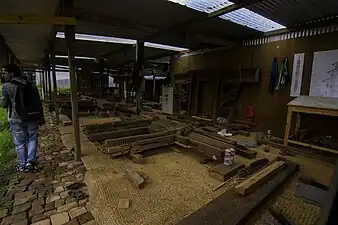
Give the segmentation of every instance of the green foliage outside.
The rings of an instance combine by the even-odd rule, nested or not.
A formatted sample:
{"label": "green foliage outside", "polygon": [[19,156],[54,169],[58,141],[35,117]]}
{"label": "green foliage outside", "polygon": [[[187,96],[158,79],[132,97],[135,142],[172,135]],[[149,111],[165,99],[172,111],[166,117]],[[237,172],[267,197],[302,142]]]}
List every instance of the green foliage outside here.
{"label": "green foliage outside", "polygon": [[13,158],[14,158],[14,153],[12,140],[8,126],[7,115],[7,110],[3,108],[0,107],[0,172],[2,167],[6,164],[11,163]]}

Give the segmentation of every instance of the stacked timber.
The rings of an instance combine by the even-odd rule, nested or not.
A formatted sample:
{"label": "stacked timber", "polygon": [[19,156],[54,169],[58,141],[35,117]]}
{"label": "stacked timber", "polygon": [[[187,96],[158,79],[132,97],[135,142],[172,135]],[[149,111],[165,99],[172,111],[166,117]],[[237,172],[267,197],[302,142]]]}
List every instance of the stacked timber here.
{"label": "stacked timber", "polygon": [[84,131],[87,135],[89,140],[92,141],[99,141],[127,136],[144,134],[148,133],[148,126],[151,122],[148,120],[132,120],[134,121],[115,122],[111,122],[99,124],[93,124],[87,125],[84,127]]}
{"label": "stacked timber", "polygon": [[236,142],[229,140],[225,138],[217,137],[207,136],[201,133],[199,129],[198,128],[196,133],[194,129],[194,131],[190,133],[187,137],[189,137],[191,143],[196,146],[198,150],[203,152],[206,156],[213,158],[214,160],[221,161],[224,159],[225,150],[231,148],[235,149],[236,153],[237,154],[243,157],[247,158],[252,159],[256,157],[257,153],[256,151],[245,148],[236,144]]}
{"label": "stacked timber", "polygon": [[287,181],[287,179],[291,177],[298,171],[299,167],[298,165],[287,161],[276,161],[278,162],[273,162],[248,178],[233,188],[225,192],[218,197],[188,216],[178,223],[178,225],[190,225],[192,224],[197,225],[214,224],[235,225],[244,224],[250,215],[264,202],[266,202],[267,198],[277,189],[283,186],[282,184]]}

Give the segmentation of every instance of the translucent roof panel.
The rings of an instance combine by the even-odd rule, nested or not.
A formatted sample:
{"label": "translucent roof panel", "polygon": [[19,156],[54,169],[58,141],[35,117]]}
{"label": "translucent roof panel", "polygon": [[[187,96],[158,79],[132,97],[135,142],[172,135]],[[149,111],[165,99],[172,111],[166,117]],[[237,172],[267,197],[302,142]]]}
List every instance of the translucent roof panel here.
{"label": "translucent roof panel", "polygon": [[249,27],[256,30],[263,32],[268,32],[284,28],[286,27],[262,16],[245,8],[241,8],[241,9],[236,10],[227,14],[220,16],[220,18],[245,26]]}
{"label": "translucent roof panel", "polygon": [[[219,17],[219,18],[231,21],[231,22],[257,30],[262,32],[266,32],[281,29],[286,27],[273,21],[265,17],[251,11],[245,8],[241,8],[241,9],[225,14]],[[211,13],[228,6],[235,4],[227,0],[168,0],[172,2],[177,3],[182,5],[193,9],[199,11],[207,13]]]}
{"label": "translucent roof panel", "polygon": [[227,0],[169,0],[169,1],[180,4],[201,12],[210,13],[218,10],[219,9],[220,9],[233,4],[233,3]]}
{"label": "translucent roof panel", "polygon": [[[134,45],[138,42],[136,40],[121,38],[102,36],[93,35],[87,34],[80,34],[76,33],[75,35],[75,39],[78,40],[90,41],[99,42],[112,43],[123,44],[127,44]],[[190,49],[160,44],[150,42],[146,42],[144,43],[145,47],[156,48],[166,50],[181,52],[182,51],[187,51]],[[57,38],[63,39],[66,37],[65,36],[64,32],[57,32],[56,37]]]}

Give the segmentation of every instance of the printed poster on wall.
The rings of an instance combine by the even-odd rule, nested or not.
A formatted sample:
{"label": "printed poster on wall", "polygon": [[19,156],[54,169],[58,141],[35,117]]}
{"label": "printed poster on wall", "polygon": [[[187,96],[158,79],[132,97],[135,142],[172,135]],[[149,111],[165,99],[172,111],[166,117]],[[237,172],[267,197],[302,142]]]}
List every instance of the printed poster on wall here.
{"label": "printed poster on wall", "polygon": [[310,89],[310,96],[334,97],[338,99],[338,50],[332,50],[328,51],[324,51],[316,52],[314,54],[312,71]]}
{"label": "printed poster on wall", "polygon": [[296,97],[300,96],[301,90],[303,73],[304,61],[305,53],[299,53],[294,55],[293,69],[292,76],[291,88],[290,92],[290,96],[295,97]]}

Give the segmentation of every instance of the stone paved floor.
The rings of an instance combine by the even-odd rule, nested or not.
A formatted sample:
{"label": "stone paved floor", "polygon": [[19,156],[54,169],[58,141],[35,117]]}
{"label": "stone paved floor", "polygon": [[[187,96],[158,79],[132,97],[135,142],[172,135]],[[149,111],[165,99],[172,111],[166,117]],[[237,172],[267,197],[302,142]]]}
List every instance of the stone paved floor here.
{"label": "stone paved floor", "polygon": [[50,115],[47,114],[47,124],[40,129],[38,160],[41,169],[35,173],[15,173],[6,177],[4,181],[0,177],[0,181],[7,183],[7,191],[5,196],[0,196],[2,198],[8,199],[6,206],[0,206],[0,225],[26,225],[30,224],[39,225],[92,225],[97,224],[88,208],[88,192],[83,180],[84,180],[85,168],[81,162],[76,162],[72,154],[63,144],[57,128],[52,120]]}

